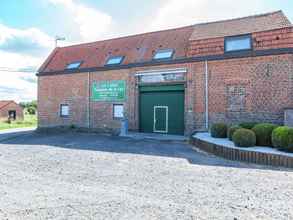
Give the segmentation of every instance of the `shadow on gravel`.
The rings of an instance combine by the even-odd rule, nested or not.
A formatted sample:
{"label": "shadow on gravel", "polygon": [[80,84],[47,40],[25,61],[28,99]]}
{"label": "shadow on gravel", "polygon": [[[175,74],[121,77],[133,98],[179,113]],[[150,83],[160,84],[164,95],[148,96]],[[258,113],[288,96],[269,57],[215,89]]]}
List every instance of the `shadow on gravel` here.
{"label": "shadow on gravel", "polygon": [[146,139],[137,139],[113,136],[109,136],[90,133],[82,133],[72,132],[57,134],[50,133],[48,134],[31,132],[32,133],[5,140],[0,140],[0,144],[20,145],[24,145],[33,147],[39,145],[45,145],[51,147],[56,147],[70,149],[86,150],[107,152],[120,153],[137,154],[155,156],[165,157],[182,158],[187,160],[192,164],[212,166],[257,169],[281,171],[290,171],[290,169],[270,167],[227,160],[203,153],[200,153],[193,150],[189,144],[182,142],[166,141],[162,141]]}

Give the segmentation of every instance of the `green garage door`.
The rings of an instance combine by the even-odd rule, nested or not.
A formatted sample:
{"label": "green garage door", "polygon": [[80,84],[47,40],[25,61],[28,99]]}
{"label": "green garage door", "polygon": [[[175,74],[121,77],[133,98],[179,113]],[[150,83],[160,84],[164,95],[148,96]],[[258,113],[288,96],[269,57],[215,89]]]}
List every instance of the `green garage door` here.
{"label": "green garage door", "polygon": [[173,85],[171,86],[148,86],[140,87],[140,131],[149,133],[153,132],[157,133],[178,134],[184,134],[184,85]]}

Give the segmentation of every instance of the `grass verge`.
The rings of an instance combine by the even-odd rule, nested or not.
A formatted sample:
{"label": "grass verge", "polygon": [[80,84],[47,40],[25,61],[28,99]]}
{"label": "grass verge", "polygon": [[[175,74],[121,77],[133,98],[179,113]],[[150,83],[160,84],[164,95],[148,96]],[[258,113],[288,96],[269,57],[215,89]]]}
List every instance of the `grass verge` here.
{"label": "grass verge", "polygon": [[25,114],[24,116],[24,120],[20,121],[12,121],[10,124],[6,122],[0,122],[0,130],[10,129],[15,128],[20,128],[33,127],[37,126],[37,117],[38,116],[34,115]]}

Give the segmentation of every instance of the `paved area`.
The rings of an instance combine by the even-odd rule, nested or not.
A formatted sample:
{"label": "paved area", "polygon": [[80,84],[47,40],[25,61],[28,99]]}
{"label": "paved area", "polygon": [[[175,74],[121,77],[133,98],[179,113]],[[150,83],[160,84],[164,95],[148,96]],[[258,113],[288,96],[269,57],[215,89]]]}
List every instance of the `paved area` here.
{"label": "paved area", "polygon": [[0,219],[133,219],[248,219],[293,219],[293,174],[291,170],[279,170],[271,168],[228,161],[191,150],[190,145],[180,142],[173,142],[101,136],[81,133],[55,134],[48,135],[28,133],[5,141],[0,142]]}
{"label": "paved area", "polygon": [[129,132],[125,135],[120,135],[123,137],[129,137],[133,139],[149,139],[161,141],[167,140],[178,141],[188,141],[188,137],[181,135],[173,135],[167,134],[149,133],[133,132]]}
{"label": "paved area", "polygon": [[1,130],[0,133],[0,141],[6,140],[12,138],[13,138],[24,135],[24,134],[28,134],[35,130],[37,128],[33,127],[29,127],[31,128],[19,128],[9,129]]}

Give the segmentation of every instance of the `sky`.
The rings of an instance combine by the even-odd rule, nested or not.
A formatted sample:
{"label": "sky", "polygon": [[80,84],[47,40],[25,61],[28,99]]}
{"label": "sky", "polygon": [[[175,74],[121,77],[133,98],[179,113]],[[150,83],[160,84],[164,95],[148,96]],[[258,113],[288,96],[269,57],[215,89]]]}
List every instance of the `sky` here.
{"label": "sky", "polygon": [[134,0],[39,0],[0,0],[0,100],[8,100],[25,101],[36,100],[37,94],[37,79],[35,75],[38,68],[54,48],[54,39],[56,35],[65,37],[66,41],[60,41],[58,46],[63,46],[85,42],[95,41],[110,38],[171,28],[224,19],[233,18],[281,10],[287,15],[293,23],[293,0],[287,0],[146,0],[142,1]]}

